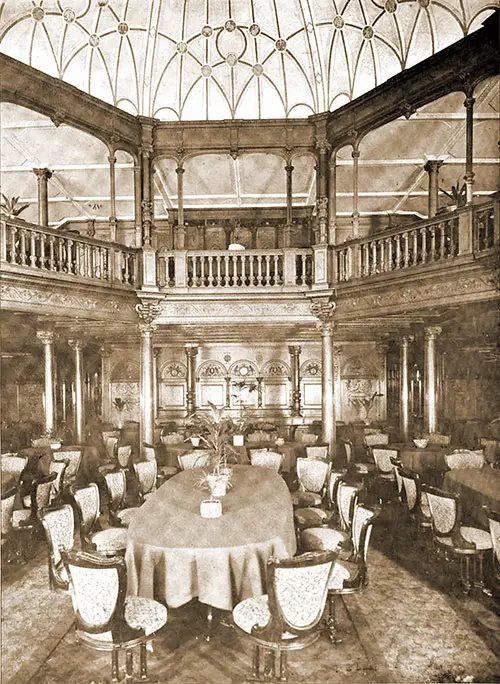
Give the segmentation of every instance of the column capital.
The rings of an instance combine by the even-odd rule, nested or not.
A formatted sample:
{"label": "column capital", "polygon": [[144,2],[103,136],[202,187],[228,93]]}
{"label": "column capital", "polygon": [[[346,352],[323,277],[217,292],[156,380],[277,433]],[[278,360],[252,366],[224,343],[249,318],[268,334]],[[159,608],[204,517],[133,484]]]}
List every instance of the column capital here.
{"label": "column capital", "polygon": [[299,356],[302,350],[302,349],[301,345],[297,344],[290,344],[289,346],[288,344],[288,349],[291,356]]}
{"label": "column capital", "polygon": [[185,173],[185,169],[182,165],[182,163],[180,163],[180,164],[177,168],[176,166],[175,172],[179,175],[181,175]]}
{"label": "column capital", "polygon": [[55,332],[52,330],[40,330],[36,331],[36,333],[37,338],[43,343],[41,344],[52,344],[55,338]]}
{"label": "column capital", "polygon": [[83,340],[79,339],[68,339],[68,345],[75,351],[81,351],[85,347],[85,343]]}
{"label": "column capital", "polygon": [[154,347],[153,352],[154,357],[157,359],[160,355],[162,350],[161,351],[161,347]]}
{"label": "column capital", "polygon": [[295,167],[291,164],[289,163],[285,165],[285,170],[286,172],[291,174],[293,172],[294,168]]}
{"label": "column capital", "polygon": [[336,303],[328,298],[322,298],[324,299],[313,301],[311,303],[311,311],[314,316],[319,319],[317,327],[324,331],[332,332],[335,326],[334,316],[335,314]]}
{"label": "column capital", "polygon": [[52,172],[47,168],[33,168],[33,171],[39,180],[43,178],[47,180],[51,178],[52,176]]}
{"label": "column capital", "polygon": [[414,341],[414,336],[412,335],[405,335],[400,338],[400,342],[401,346],[407,346]]}
{"label": "column capital", "polygon": [[353,148],[351,152],[351,157],[354,159],[358,159],[360,156],[360,152],[358,148]]}
{"label": "column capital", "polygon": [[424,170],[428,173],[437,172],[443,164],[445,160],[437,159],[428,159],[424,165]]}
{"label": "column capital", "polygon": [[151,337],[154,332],[156,331],[158,326],[154,325],[151,323],[144,322],[140,322],[139,324],[138,322],[138,328],[141,334],[141,336],[147,338],[147,337]]}
{"label": "column capital", "polygon": [[101,358],[110,358],[112,354],[112,347],[109,345],[103,344],[99,349],[100,354]]}
{"label": "column capital", "polygon": [[442,328],[438,326],[429,326],[431,327],[426,327],[424,330],[424,335],[426,340],[434,340],[441,334],[442,330]]}
{"label": "column capital", "polygon": [[110,165],[114,165],[116,162],[116,156],[115,158],[114,154],[112,154],[108,156],[108,161]]}
{"label": "column capital", "polygon": [[331,145],[328,141],[326,137],[327,136],[316,136],[315,145],[316,149],[318,150],[320,154],[326,154],[330,151],[332,146]]}
{"label": "column capital", "polygon": [[136,312],[141,320],[141,324],[150,325],[157,316],[161,313],[162,309],[161,305],[159,301],[153,300],[147,300],[137,304],[135,308]]}
{"label": "column capital", "polygon": [[191,343],[184,345],[184,349],[185,353],[188,358],[193,358],[197,356],[198,352],[198,345]]}

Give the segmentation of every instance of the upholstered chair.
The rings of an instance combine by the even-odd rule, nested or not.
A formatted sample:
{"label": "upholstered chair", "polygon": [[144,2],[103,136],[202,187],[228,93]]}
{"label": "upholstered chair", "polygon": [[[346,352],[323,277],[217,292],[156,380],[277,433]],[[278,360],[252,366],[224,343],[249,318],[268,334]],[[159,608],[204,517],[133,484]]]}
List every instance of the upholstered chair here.
{"label": "upholstered chair", "polygon": [[143,445],[143,455],[146,461],[155,461],[157,465],[157,476],[162,482],[171,477],[179,472],[179,468],[175,466],[167,465],[162,466],[158,465],[158,463],[155,446],[144,442]]}
{"label": "upholstered chair", "polygon": [[[75,614],[75,634],[77,641],[93,649],[111,652],[111,682],[118,682],[120,678],[118,657],[119,651],[125,651],[125,680],[129,682],[136,681],[149,681],[147,670],[147,652],[146,645],[167,622],[167,608],[155,600],[133,596],[126,596],[127,574],[124,558],[118,557],[106,557],[99,554],[83,552],[62,551],[62,557],[65,569],[70,580],[71,597]],[[134,678],[133,657],[132,649],[138,645],[140,649],[140,669],[138,677]]]}
{"label": "upholstered chair", "polygon": [[282,466],[283,456],[282,454],[265,449],[266,450],[256,450],[251,453],[250,457],[251,465],[265,467],[279,472]]}
{"label": "upholstered chair", "polygon": [[347,439],[344,443],[343,442],[347,461],[347,466],[349,470],[356,473],[360,475],[366,475],[374,471],[376,467],[374,463],[370,462],[356,463],[354,460],[355,456],[354,451],[354,447],[352,441],[348,440]]}
{"label": "upholstered chair", "polygon": [[320,445],[310,446],[310,445],[305,447],[306,457],[309,458],[319,460],[328,460],[328,445]]}
{"label": "upholstered chair", "polygon": [[380,433],[366,434],[364,436],[365,447],[372,447],[382,445],[387,445],[389,441],[389,435],[384,433]]}
{"label": "upholstered chair", "polygon": [[395,455],[390,455],[390,462],[393,468],[396,484],[398,494],[398,498],[400,503],[404,503],[404,498],[403,485],[399,469],[403,467],[401,460],[400,462],[399,454]]}
{"label": "upholstered chair", "polygon": [[450,435],[448,435],[437,433],[430,433],[423,436],[428,440],[428,444],[433,444],[445,446],[449,445],[451,440]]}
{"label": "upholstered chair", "polygon": [[334,643],[341,641],[338,635],[336,615],[336,606],[339,596],[360,592],[364,590],[368,584],[368,576],[367,557],[373,524],[380,512],[380,506],[371,507],[364,504],[357,504],[353,515],[351,535],[352,545],[352,553],[348,560],[339,559],[335,564],[328,585],[328,617],[327,622],[330,640]]}
{"label": "upholstered chair", "polygon": [[135,507],[125,507],[125,503],[127,494],[126,475],[122,469],[117,471],[105,474],[104,480],[108,498],[109,515],[109,519],[112,526],[119,526],[128,527],[131,518],[138,509]]}
{"label": "upholstered chair", "polygon": [[62,504],[64,505],[51,507],[46,509],[38,515],[45,531],[48,549],[48,559],[49,581],[51,589],[67,589],[69,585],[67,572],[64,567],[61,555],[61,549],[68,550],[72,549],[74,545],[74,512],[72,506],[68,504]]}
{"label": "upholstered chair", "polygon": [[53,484],[51,498],[51,503],[60,503],[62,500],[62,495],[64,491],[66,470],[69,464],[69,460],[65,459],[60,461],[53,460],[50,466],[50,473],[55,473],[56,475]]}
{"label": "upholstered chair", "polygon": [[132,464],[137,481],[141,503],[151,496],[156,489],[157,475],[157,465],[156,460],[152,461],[143,461]]}
{"label": "upholstered chair", "polygon": [[178,456],[179,469],[183,470],[195,468],[205,468],[210,466],[210,455],[208,451],[200,450],[195,450]]}
{"label": "upholstered chair", "polygon": [[108,555],[120,554],[125,552],[127,540],[127,531],[125,527],[110,527],[106,529],[100,529],[99,519],[100,511],[100,498],[97,483],[91,483],[85,487],[75,488],[71,490],[79,524],[81,547],[87,551],[94,551]]}
{"label": "upholstered chair", "polygon": [[3,557],[10,561],[7,550],[9,550],[12,537],[12,515],[14,507],[17,489],[14,485],[1,494],[1,519],[0,523],[1,529],[1,544],[2,552],[7,554]]}
{"label": "upholstered chair", "polygon": [[308,458],[298,458],[296,464],[299,489],[292,493],[292,502],[295,507],[294,518],[298,529],[304,529],[305,527],[321,525],[331,517],[331,512],[322,507],[325,497],[328,479],[331,468],[331,462],[322,461]]}
{"label": "upholstered chair", "polygon": [[422,491],[426,493],[431,515],[434,540],[437,547],[446,553],[451,553],[460,559],[460,579],[462,587],[465,593],[469,592],[473,585],[484,589],[483,574],[483,560],[485,552],[492,549],[493,544],[490,533],[482,529],[461,524],[461,512],[459,495],[423,484]]}
{"label": "upholstered chair", "polygon": [[489,528],[492,542],[493,554],[493,566],[496,580],[500,588],[500,511],[493,511],[486,508],[486,513],[488,520]]}
{"label": "upholstered chair", "polygon": [[403,499],[411,518],[415,520],[419,527],[425,529],[432,529],[432,521],[426,493],[422,491],[421,481],[419,475],[406,470],[402,466],[398,466],[397,470],[403,486]]}
{"label": "upholstered chair", "polygon": [[256,681],[287,682],[287,652],[307,647],[319,638],[320,632],[318,626],[323,615],[327,596],[328,581],[335,561],[335,554],[331,551],[297,556],[293,558],[281,560],[270,558],[267,564],[267,586],[268,594],[247,599],[237,604],[233,611],[234,626],[242,637],[251,641],[254,645],[253,676]]}
{"label": "upholstered chair", "polygon": [[53,452],[54,461],[68,461],[67,467],[65,473],[65,488],[68,488],[76,483],[83,456],[83,449],[80,447],[76,447],[65,450]]}
{"label": "upholstered chair", "polygon": [[445,463],[450,470],[459,469],[480,469],[484,466],[486,462],[484,454],[482,450],[474,451],[465,449],[461,450],[455,450],[453,453],[444,455]]}
{"label": "upholstered chair", "polygon": [[22,474],[28,463],[28,458],[29,457],[15,454],[5,454],[0,457],[1,472],[5,474],[10,474],[14,476],[17,482],[19,482]]}

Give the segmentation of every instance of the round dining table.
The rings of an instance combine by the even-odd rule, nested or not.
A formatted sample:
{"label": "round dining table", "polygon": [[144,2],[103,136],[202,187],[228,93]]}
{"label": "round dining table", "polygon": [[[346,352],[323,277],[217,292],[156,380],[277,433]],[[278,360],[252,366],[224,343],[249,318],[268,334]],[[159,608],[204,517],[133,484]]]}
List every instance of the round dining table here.
{"label": "round dining table", "polygon": [[218,518],[203,518],[200,514],[200,502],[210,496],[203,483],[203,472],[199,469],[190,469],[181,472],[162,485],[136,512],[128,529],[128,543],[125,557],[128,571],[128,592],[138,596],[163,600],[169,607],[176,608],[195,598],[211,607],[228,610],[243,599],[265,593],[266,563],[270,556],[281,558],[293,556],[296,549],[292,501],[286,484],[275,471],[257,466],[234,465],[232,469],[231,487],[221,501],[223,514]]}
{"label": "round dining table", "polygon": [[445,455],[452,453],[456,447],[445,445],[429,444],[423,448],[417,447],[412,444],[398,443],[388,444],[388,448],[395,449],[399,452],[399,457],[404,467],[409,470],[415,473],[422,474],[428,472],[434,472],[443,473],[449,469],[446,463]]}

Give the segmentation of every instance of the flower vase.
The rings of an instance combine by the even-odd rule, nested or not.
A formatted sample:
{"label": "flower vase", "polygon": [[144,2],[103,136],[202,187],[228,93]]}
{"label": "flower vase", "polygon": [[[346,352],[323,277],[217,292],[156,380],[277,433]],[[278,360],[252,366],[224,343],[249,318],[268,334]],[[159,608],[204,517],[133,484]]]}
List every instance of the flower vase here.
{"label": "flower vase", "polygon": [[218,474],[207,474],[207,480],[211,495],[212,498],[215,498],[223,496],[226,494],[229,481],[228,475]]}

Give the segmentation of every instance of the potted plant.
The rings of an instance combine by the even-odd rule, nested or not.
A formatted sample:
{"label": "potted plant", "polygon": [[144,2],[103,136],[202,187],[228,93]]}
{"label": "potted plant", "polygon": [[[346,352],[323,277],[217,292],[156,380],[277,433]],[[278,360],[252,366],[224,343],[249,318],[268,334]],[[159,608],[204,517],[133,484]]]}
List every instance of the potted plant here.
{"label": "potted plant", "polygon": [[450,210],[454,210],[466,205],[466,184],[464,183],[460,186],[460,179],[457,179],[456,184],[451,186],[451,191],[449,192],[441,188],[440,187],[441,192],[452,200],[452,204],[447,206],[446,209]]}
{"label": "potted plant", "polygon": [[223,408],[218,408],[209,401],[209,411],[198,411],[190,418],[188,424],[193,432],[193,437],[197,437],[209,453],[210,459],[210,472],[204,474],[203,481],[208,483],[212,496],[221,496],[225,494],[230,481],[231,469],[229,463],[236,460],[236,455],[230,443],[235,431],[235,425],[231,418],[225,417]]}
{"label": "potted plant", "polygon": [[121,429],[123,426],[123,412],[127,406],[126,401],[119,397],[115,397],[112,402],[113,406],[117,410],[118,414],[118,427]]}
{"label": "potted plant", "polygon": [[356,395],[349,398],[349,403],[358,411],[360,419],[366,424],[369,424],[369,414],[373,407],[375,402],[379,397],[383,396],[383,394],[375,391],[371,396],[365,395]]}
{"label": "potted plant", "polygon": [[3,201],[0,204],[1,213],[8,218],[18,218],[21,213],[30,206],[30,203],[20,204],[19,201],[19,196],[15,196],[10,198],[3,193],[2,194]]}
{"label": "potted plant", "polygon": [[233,383],[233,389],[236,391],[231,395],[235,402],[239,407],[239,417],[235,424],[235,433],[233,436],[233,446],[244,446],[244,435],[245,431],[248,426],[250,416],[248,410],[248,404],[250,395],[257,390],[257,384],[243,380]]}

